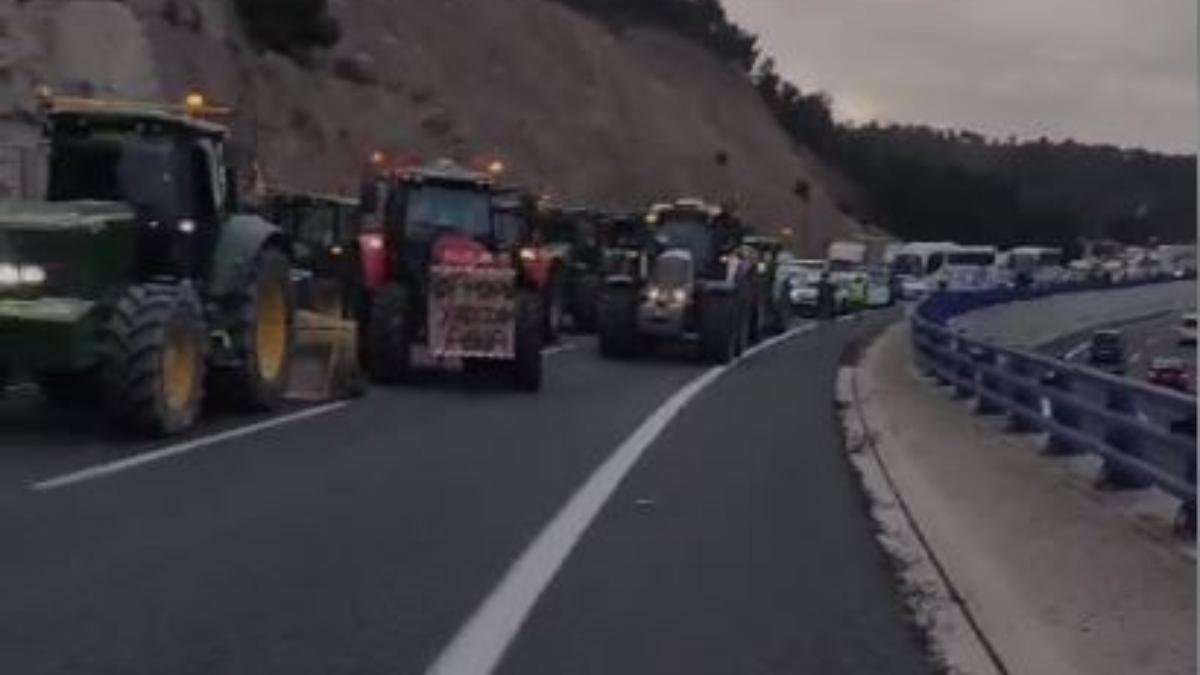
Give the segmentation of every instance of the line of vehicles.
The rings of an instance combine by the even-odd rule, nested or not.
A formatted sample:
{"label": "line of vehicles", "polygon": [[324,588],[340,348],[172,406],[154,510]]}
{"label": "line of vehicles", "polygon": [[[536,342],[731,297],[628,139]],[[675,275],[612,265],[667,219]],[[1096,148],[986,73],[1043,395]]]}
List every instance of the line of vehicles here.
{"label": "line of vehicles", "polygon": [[568,328],[597,331],[603,356],[626,359],[667,341],[691,343],[708,363],[725,363],[763,336],[783,330],[789,315],[775,284],[783,246],[775,239],[758,236],[729,209],[689,198],[655,205],[643,213],[621,214],[557,207],[527,190],[502,184],[503,163],[494,159],[468,167],[448,160],[391,165],[378,153],[368,164],[358,198],[306,193],[273,186],[248,191],[229,161],[229,127],[214,121],[229,113],[191,94],[181,106],[62,97],[40,92],[48,177],[44,197],[34,202],[0,202],[0,393],[14,384],[34,384],[54,403],[102,408],[121,426],[140,435],[171,435],[192,428],[205,406],[248,412],[275,409],[288,397],[319,399],[360,394],[366,380],[387,384],[413,381],[423,369],[447,369],[487,377],[530,393],[541,388],[543,348]]}

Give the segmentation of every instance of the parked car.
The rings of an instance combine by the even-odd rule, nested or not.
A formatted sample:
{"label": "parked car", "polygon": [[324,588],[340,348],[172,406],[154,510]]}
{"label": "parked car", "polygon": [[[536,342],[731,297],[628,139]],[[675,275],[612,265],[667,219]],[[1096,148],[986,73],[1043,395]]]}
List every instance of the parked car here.
{"label": "parked car", "polygon": [[1125,352],[1123,334],[1118,330],[1108,329],[1094,331],[1089,344],[1088,362],[1091,366],[1118,374],[1124,373],[1125,363]]}
{"label": "parked car", "polygon": [[1184,345],[1195,345],[1197,342],[1197,314],[1194,312],[1184,313],[1175,329],[1179,344]]}
{"label": "parked car", "polygon": [[1181,358],[1173,357],[1159,357],[1153,359],[1146,374],[1146,379],[1149,383],[1183,392],[1189,392],[1191,387],[1191,378],[1187,362]]}

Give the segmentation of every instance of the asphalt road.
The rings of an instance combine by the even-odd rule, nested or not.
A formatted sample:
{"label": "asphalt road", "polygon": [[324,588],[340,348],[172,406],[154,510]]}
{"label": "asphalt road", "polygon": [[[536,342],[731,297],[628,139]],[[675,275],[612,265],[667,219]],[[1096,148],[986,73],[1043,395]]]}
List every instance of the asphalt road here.
{"label": "asphalt road", "polygon": [[22,396],[0,405],[0,673],[238,674],[373,673],[639,674],[930,673],[838,440],[832,397],[838,358],[845,346],[890,318],[878,315],[803,331],[721,373],[680,358],[621,363],[602,362],[589,339],[549,357],[546,391],[535,397],[440,379],[423,388],[378,389],[350,405],[288,411],[294,417],[210,419],[193,437],[168,444],[133,443],[110,435],[83,414],[63,417]]}
{"label": "asphalt road", "polygon": [[1115,328],[1120,330],[1125,341],[1127,372],[1131,377],[1142,378],[1155,357],[1176,357],[1184,359],[1189,364],[1194,383],[1197,371],[1197,350],[1195,345],[1181,345],[1174,328],[1180,323],[1182,312],[1164,312],[1127,321],[1104,324],[1085,331],[1071,333],[1039,347],[1039,351],[1061,357],[1073,362],[1086,363],[1088,356],[1088,343],[1094,330],[1101,328]]}

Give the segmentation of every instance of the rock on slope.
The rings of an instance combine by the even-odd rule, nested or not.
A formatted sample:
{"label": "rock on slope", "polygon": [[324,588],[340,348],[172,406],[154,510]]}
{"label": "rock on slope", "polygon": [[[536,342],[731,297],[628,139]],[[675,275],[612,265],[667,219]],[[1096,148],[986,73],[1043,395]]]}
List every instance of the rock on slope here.
{"label": "rock on slope", "polygon": [[[0,143],[29,142],[29,91],[34,82],[46,82],[60,89],[175,99],[193,87],[235,107],[235,132],[272,182],[309,190],[354,193],[363,159],[374,149],[420,156],[499,154],[506,158],[515,179],[537,186],[565,202],[584,202],[613,207],[636,207],[663,197],[691,195],[717,200],[736,198],[749,218],[773,228],[795,227],[798,249],[813,252],[833,238],[851,233],[854,225],[838,211],[813,157],[797,154],[741,74],[692,43],[658,31],[634,30],[618,34],[549,0],[331,0],[344,29],[341,45],[306,69],[278,56],[256,54],[246,42],[230,3],[216,0],[41,0],[0,8]],[[794,192],[799,179],[811,184],[809,198],[802,201]],[[729,158],[723,167],[716,159],[720,152]]]}

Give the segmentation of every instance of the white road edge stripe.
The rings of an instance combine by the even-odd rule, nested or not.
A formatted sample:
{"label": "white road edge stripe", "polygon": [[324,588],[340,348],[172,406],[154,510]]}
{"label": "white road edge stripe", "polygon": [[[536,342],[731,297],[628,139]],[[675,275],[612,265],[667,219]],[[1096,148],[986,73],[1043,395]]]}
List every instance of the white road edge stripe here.
{"label": "white road edge stripe", "polygon": [[339,401],[283,415],[245,426],[182,442],[108,463],[94,466],[32,484],[30,490],[44,492],[96,479],[143,466],[188,453],[201,448],[226,441],[251,435],[294,422],[326,414],[347,406],[349,402]]}
{"label": "white road edge stripe", "polygon": [[516,560],[427,671],[425,675],[489,675],[493,673],[539,599],[586,531],[622,481],[657,437],[686,405],[723,374],[738,363],[782,342],[814,328],[816,324],[810,322],[767,340],[747,351],[731,365],[710,368],[672,395],[637,428],[582,485]]}
{"label": "white road edge stripe", "polygon": [[577,345],[573,343],[566,343],[558,345],[544,348],[542,351],[542,356],[551,356],[562,353],[575,351],[577,349]]}

